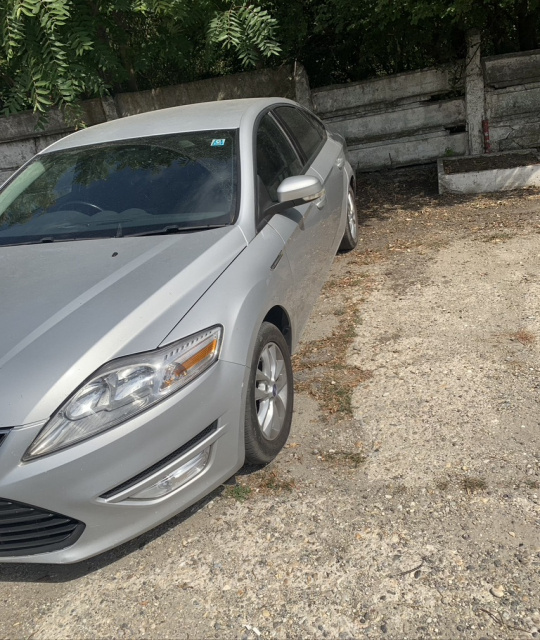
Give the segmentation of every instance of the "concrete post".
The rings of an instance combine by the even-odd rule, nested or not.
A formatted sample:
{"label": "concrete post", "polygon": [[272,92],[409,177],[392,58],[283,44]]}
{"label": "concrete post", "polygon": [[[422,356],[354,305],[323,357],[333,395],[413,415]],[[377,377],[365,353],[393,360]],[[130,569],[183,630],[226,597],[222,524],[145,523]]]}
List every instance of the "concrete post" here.
{"label": "concrete post", "polygon": [[295,95],[296,102],[313,111],[313,103],[309,83],[309,79],[303,65],[295,61],[294,65],[293,76]]}
{"label": "concrete post", "polygon": [[119,116],[114,98],[110,96],[102,96],[101,101],[102,107],[107,121],[114,120],[119,118]]}
{"label": "concrete post", "polygon": [[484,77],[481,62],[481,37],[479,31],[469,31],[467,35],[467,49],[466,68],[465,87],[466,95],[465,99],[468,141],[468,150],[470,155],[480,155],[484,153],[483,130],[485,90],[484,83]]}

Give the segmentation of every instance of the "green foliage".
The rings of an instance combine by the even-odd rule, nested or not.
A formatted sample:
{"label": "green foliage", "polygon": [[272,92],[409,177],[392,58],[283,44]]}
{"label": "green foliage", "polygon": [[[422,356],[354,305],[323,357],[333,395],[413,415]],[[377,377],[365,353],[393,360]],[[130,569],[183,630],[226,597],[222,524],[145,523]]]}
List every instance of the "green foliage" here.
{"label": "green foliage", "polygon": [[311,81],[316,85],[348,81],[454,62],[465,57],[466,32],[473,28],[482,31],[484,55],[531,49],[540,46],[540,0],[325,0],[318,2],[313,0],[303,3],[304,20],[313,25],[304,43],[301,55]]}
{"label": "green foliage", "polygon": [[244,4],[239,6],[232,6],[227,10],[216,14],[210,24],[209,31],[209,38],[211,42],[222,45],[227,49],[234,49],[243,65],[247,67],[255,66],[261,54],[266,57],[278,55],[281,50],[276,40],[277,20],[271,17],[267,11],[258,6]]}
{"label": "green foliage", "polygon": [[0,102],[5,113],[12,113],[30,107],[43,114],[54,105],[72,108],[73,117],[77,117],[76,103],[83,98],[100,96],[109,91],[137,90],[194,79],[227,71],[236,64],[241,68],[254,67],[260,59],[278,55],[280,50],[275,36],[277,24],[267,11],[254,4],[231,5],[212,0],[3,0],[0,4],[0,29],[2,37],[0,48]]}
{"label": "green foliage", "polygon": [[70,0],[3,0],[0,10],[0,24],[2,32],[3,54],[0,66],[3,80],[0,97],[7,112],[19,111],[31,104],[36,111],[44,112],[54,104],[71,103],[76,95],[86,92],[99,95],[104,90],[104,84],[98,73],[99,66],[103,64],[102,51],[95,46],[90,34],[89,16],[87,11],[73,12]]}
{"label": "green foliage", "polygon": [[239,502],[245,502],[250,496],[253,490],[249,487],[241,484],[236,484],[231,486],[227,486],[224,493],[224,497],[231,498]]}
{"label": "green foliage", "polygon": [[540,0],[0,0],[0,109],[9,114],[29,107],[43,114],[54,104],[65,108],[74,122],[81,118],[76,106],[80,100],[110,92],[142,90],[230,73],[267,64],[300,61],[306,67],[312,86],[351,81],[458,61],[465,57],[465,33],[472,28],[482,30],[484,55],[531,49],[540,47]]}

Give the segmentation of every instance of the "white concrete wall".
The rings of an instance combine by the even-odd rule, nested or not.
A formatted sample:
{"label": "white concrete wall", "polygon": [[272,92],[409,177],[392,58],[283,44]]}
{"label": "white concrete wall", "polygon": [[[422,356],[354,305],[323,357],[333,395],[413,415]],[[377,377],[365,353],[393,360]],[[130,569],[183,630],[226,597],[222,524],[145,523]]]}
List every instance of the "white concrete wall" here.
{"label": "white concrete wall", "polygon": [[334,115],[348,109],[358,112],[364,110],[368,112],[374,109],[380,108],[384,105],[416,101],[419,95],[436,96],[447,93],[452,84],[454,73],[451,67],[440,69],[429,69],[393,75],[361,82],[342,85],[334,85],[312,90],[312,97],[314,108],[321,116]]}
{"label": "white concrete wall", "polygon": [[313,90],[312,95],[315,110],[323,119],[329,128],[343,135],[347,141],[351,158],[361,171],[433,161],[447,152],[462,154],[466,152],[467,144],[465,129],[466,119],[462,84],[457,78],[460,69],[447,67],[439,70],[430,69],[401,74],[369,81]]}
{"label": "white concrete wall", "polygon": [[483,58],[483,62],[486,85],[496,89],[503,88],[510,86],[523,85],[540,81],[540,50],[534,50],[525,52],[488,57]]}
{"label": "white concrete wall", "polygon": [[[459,64],[454,67],[422,70],[355,83],[320,88],[310,91],[308,79],[301,65],[259,71],[142,92],[121,94],[114,97],[87,101],[83,104],[86,123],[90,125],[120,117],[181,104],[239,97],[272,96],[290,97],[315,110],[330,128],[342,134],[347,140],[352,161],[363,171],[433,161],[448,153],[462,155],[469,153],[471,144],[468,133],[468,120],[474,117],[476,134],[482,110],[472,113],[465,99],[465,83],[459,79],[464,67]],[[485,88],[483,117],[488,121],[492,150],[497,151],[540,147],[540,50],[531,52],[483,58],[481,68]],[[0,183],[36,152],[73,130],[65,121],[61,113],[57,110],[52,113],[44,130],[36,131],[37,116],[31,113],[0,118]]]}
{"label": "white concrete wall", "polygon": [[483,123],[485,119],[485,87],[481,56],[481,36],[479,31],[471,30],[467,35],[467,49],[465,83],[465,108],[467,124],[468,150],[469,155],[481,155],[484,150],[484,143]]}
{"label": "white concrete wall", "polygon": [[[482,124],[484,119],[488,121],[492,151],[499,151],[540,147],[540,51],[536,51],[485,58],[479,64],[478,51],[471,40],[470,52],[476,63],[466,66],[465,83],[458,80],[462,68],[429,69],[361,82],[312,90],[313,107],[330,128],[342,134],[347,140],[351,157],[361,171],[433,161],[447,153],[460,155],[483,152]],[[466,87],[471,95],[466,101]]]}
{"label": "white concrete wall", "polygon": [[530,52],[485,58],[483,62],[486,85],[485,103],[486,107],[486,117],[489,123],[491,145],[493,151],[505,151],[540,147],[540,50]]}
{"label": "white concrete wall", "polygon": [[[60,110],[55,109],[50,113],[47,123],[42,128],[38,124],[39,118],[37,114],[26,112],[6,117],[0,117],[0,185],[4,182],[13,172],[37,152],[73,131],[73,127],[68,124]],[[106,120],[101,99],[86,101],[83,105],[84,120],[90,124],[97,124]]]}

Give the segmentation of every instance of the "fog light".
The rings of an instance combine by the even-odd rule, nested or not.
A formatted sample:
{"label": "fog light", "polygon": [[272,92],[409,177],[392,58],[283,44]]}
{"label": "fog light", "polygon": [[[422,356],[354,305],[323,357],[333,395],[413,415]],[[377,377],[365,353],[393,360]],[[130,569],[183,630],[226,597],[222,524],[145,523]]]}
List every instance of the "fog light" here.
{"label": "fog light", "polygon": [[210,454],[210,446],[206,449],[154,484],[129,497],[133,500],[148,500],[162,497],[174,491],[202,472],[208,461]]}

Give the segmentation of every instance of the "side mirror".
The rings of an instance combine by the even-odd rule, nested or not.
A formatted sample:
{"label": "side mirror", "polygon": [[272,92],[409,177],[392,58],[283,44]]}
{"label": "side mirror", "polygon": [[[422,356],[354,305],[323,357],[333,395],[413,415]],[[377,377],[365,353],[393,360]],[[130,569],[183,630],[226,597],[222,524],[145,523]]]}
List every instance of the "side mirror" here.
{"label": "side mirror", "polygon": [[283,180],[278,187],[277,192],[279,202],[270,206],[265,213],[266,217],[270,216],[290,208],[304,204],[311,201],[316,200],[324,196],[325,191],[319,179],[312,176],[300,175],[289,177]]}
{"label": "side mirror", "polygon": [[324,190],[319,179],[312,176],[303,175],[299,176],[292,176],[283,180],[277,189],[278,199],[280,203],[295,202],[299,200],[307,202],[321,198],[324,194]]}

